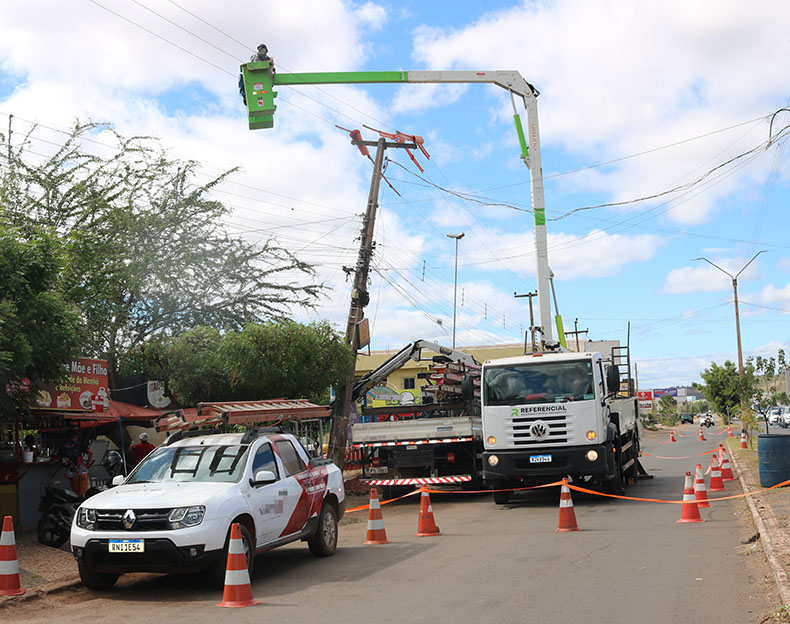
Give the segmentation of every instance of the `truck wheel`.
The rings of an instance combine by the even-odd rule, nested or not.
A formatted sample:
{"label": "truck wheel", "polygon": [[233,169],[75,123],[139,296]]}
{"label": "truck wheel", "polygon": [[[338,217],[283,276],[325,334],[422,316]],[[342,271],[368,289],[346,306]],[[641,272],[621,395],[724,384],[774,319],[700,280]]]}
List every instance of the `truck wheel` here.
{"label": "truck wheel", "polygon": [[611,480],[602,482],[601,492],[608,494],[621,495],[625,494],[624,483],[624,476],[622,466],[622,462],[615,458],[615,476]]}
{"label": "truck wheel", "polygon": [[[224,587],[230,537],[230,533],[231,529],[229,528],[225,543],[220,560],[215,563],[211,570],[212,576],[215,584],[219,587]],[[254,566],[254,560],[253,543],[248,530],[244,524],[240,524],[240,528],[243,547],[247,564],[249,578],[251,579]]]}
{"label": "truck wheel", "polygon": [[508,503],[510,498],[511,492],[506,490],[504,491],[500,491],[504,488],[507,488],[509,484],[505,483],[497,485],[493,494],[495,504],[499,505],[503,505]]}
{"label": "truck wheel", "polygon": [[332,555],[336,549],[338,538],[338,528],[336,511],[331,503],[325,502],[322,507],[319,518],[317,531],[308,541],[308,545],[312,554],[317,557],[326,557]]}
{"label": "truck wheel", "polygon": [[117,581],[120,575],[118,574],[113,574],[99,573],[89,570],[82,565],[78,565],[78,571],[81,581],[88,589],[101,591],[111,589]]}

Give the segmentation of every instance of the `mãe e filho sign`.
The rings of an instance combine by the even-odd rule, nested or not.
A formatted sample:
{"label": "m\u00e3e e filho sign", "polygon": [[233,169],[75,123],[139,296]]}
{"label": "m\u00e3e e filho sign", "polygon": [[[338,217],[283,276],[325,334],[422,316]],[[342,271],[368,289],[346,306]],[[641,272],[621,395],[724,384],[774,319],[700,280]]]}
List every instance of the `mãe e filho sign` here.
{"label": "m\u00e3e e filho sign", "polygon": [[37,394],[34,400],[35,408],[43,410],[75,411],[82,412],[109,412],[109,399],[107,361],[103,360],[87,358],[74,358],[67,361],[64,366],[68,372],[67,378],[59,384],[44,384]]}

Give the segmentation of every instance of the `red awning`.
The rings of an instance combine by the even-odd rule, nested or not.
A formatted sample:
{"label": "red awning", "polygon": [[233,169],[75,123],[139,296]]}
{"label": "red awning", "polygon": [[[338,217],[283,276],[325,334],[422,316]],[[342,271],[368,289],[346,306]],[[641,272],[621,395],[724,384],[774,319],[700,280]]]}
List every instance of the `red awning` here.
{"label": "red awning", "polygon": [[142,407],[124,402],[109,400],[109,412],[100,413],[92,412],[43,411],[31,410],[32,413],[49,416],[58,416],[68,420],[79,422],[80,427],[84,428],[118,421],[120,419],[142,421],[152,421],[161,415],[164,411]]}

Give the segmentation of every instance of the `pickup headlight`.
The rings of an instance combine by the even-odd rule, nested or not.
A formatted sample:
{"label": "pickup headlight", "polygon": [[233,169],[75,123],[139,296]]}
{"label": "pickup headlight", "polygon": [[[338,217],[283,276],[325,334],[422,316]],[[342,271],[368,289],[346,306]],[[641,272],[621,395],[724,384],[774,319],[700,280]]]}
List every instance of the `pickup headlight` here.
{"label": "pickup headlight", "polygon": [[198,525],[202,522],[205,512],[205,507],[201,505],[197,506],[176,508],[172,509],[168,517],[171,529],[175,529],[191,527]]}
{"label": "pickup headlight", "polygon": [[81,528],[87,530],[95,531],[96,515],[97,517],[96,510],[93,509],[79,508],[76,519],[76,525]]}

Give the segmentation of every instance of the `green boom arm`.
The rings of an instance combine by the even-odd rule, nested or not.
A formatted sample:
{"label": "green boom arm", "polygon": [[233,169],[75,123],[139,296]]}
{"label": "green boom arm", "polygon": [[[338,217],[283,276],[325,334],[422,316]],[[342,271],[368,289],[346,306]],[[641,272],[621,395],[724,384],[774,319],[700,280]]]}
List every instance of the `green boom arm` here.
{"label": "green boom arm", "polygon": [[[532,198],[535,226],[535,239],[537,258],[537,280],[540,320],[544,341],[552,341],[552,330],[549,285],[550,270],[548,264],[545,218],[545,207],[537,112],[537,101],[538,91],[515,70],[481,71],[403,71],[290,73],[286,74],[275,73],[269,61],[244,63],[241,67],[247,104],[249,129],[272,128],[274,124],[273,117],[276,107],[274,100],[277,94],[273,87],[280,85],[291,86],[327,84],[418,83],[477,83],[492,84],[502,87],[510,93],[514,111],[514,121],[518,135],[522,158],[531,172]],[[525,135],[515,103],[514,97],[522,98],[526,111],[529,133]],[[565,337],[558,320],[559,340],[565,345]]]}

